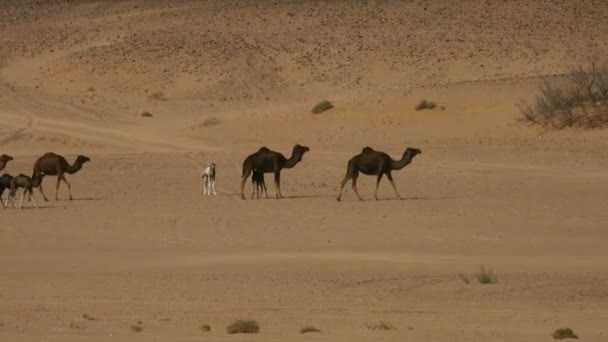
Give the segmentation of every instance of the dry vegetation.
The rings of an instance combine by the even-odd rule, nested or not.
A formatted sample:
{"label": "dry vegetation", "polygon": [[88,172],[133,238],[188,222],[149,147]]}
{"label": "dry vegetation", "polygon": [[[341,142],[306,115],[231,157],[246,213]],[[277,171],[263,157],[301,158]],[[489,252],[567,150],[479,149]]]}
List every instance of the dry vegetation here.
{"label": "dry vegetation", "polygon": [[204,332],[208,332],[212,330],[211,329],[210,325],[206,324],[202,324],[199,328],[200,330]]}
{"label": "dry vegetation", "polygon": [[375,322],[369,322],[365,324],[365,325],[368,330],[375,331],[386,331],[397,330],[397,328],[389,322],[387,321],[381,320],[383,321]]}
{"label": "dry vegetation", "polygon": [[578,337],[571,328],[559,328],[552,334],[553,338],[557,340],[570,339],[578,339]]}
{"label": "dry vegetation", "polygon": [[579,65],[571,68],[563,77],[543,77],[539,85],[539,92],[534,103],[530,104],[523,102],[519,106],[523,121],[535,125],[552,129],[562,129],[567,127],[586,128],[586,129],[604,127],[608,126],[608,65],[594,61],[588,66]]}
{"label": "dry vegetation", "polygon": [[227,328],[227,333],[230,334],[244,333],[245,334],[258,333],[260,329],[259,324],[254,320],[237,320],[230,324]]}
{"label": "dry vegetation", "polygon": [[300,331],[301,334],[310,333],[320,333],[321,331],[321,330],[313,326],[304,326]]}
{"label": "dry vegetation", "polygon": [[327,100],[323,100],[317,104],[312,108],[312,113],[317,114],[318,114],[333,108],[334,106],[331,102]]}

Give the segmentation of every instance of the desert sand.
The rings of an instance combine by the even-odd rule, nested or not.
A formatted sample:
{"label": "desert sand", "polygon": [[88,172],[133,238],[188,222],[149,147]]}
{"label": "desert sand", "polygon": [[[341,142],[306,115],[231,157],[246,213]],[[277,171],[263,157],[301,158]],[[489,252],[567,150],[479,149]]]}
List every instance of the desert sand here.
{"label": "desert sand", "polygon": [[[65,184],[60,189],[61,201],[54,201],[55,176],[43,180],[48,203],[36,192],[40,210],[25,201],[24,210],[0,209],[0,341],[549,341],[555,328],[570,327],[585,341],[608,341],[608,196],[608,132],[604,130],[546,131],[519,123],[518,102],[534,100],[539,77],[564,73],[570,65],[608,52],[608,5],[602,1],[256,1],[1,1],[0,6],[0,152],[15,157],[2,172],[31,174],[34,161],[49,150],[64,155],[71,163],[79,153],[92,158],[79,173],[67,176],[75,199],[68,202]],[[242,161],[263,145],[288,155],[296,142],[311,147],[300,164],[281,173],[283,199],[241,200],[239,189]],[[361,175],[358,188],[365,201],[358,201],[348,184],[341,203],[335,199],[349,159],[367,145],[398,159],[408,145],[423,150],[409,166],[392,174],[404,200],[397,200],[388,181],[381,182],[379,201],[373,200],[375,178]],[[200,174],[204,163],[216,162],[218,196],[203,197]],[[235,319],[256,319],[262,328],[256,335],[227,335],[225,327]],[[476,273],[483,264],[498,276],[495,284],[465,283],[459,275]],[[422,98],[434,101],[445,108],[417,111],[413,109]],[[326,98],[336,107],[315,116],[310,108]],[[377,321],[389,322],[395,330],[374,332],[366,326]],[[300,334],[301,327],[315,325],[322,333]],[[273,176],[266,174],[268,191],[274,197]],[[203,323],[212,326],[208,333],[198,329]],[[140,320],[143,332],[130,329]]]}

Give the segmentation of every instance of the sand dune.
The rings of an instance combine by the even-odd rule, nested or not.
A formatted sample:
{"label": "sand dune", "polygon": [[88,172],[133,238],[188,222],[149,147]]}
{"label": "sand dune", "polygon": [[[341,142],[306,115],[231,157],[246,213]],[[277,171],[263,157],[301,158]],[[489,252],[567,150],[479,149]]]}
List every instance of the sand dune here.
{"label": "sand dune", "polygon": [[[605,130],[548,132],[519,123],[517,103],[534,98],[539,76],[563,74],[569,66],[606,53],[608,6],[600,1],[302,1],[52,1],[0,2],[0,152],[15,157],[2,172],[31,174],[35,159],[49,150],[65,155],[70,162],[80,153],[92,158],[76,175],[68,175],[75,201],[45,201],[37,211],[26,201],[24,210],[0,210],[0,340],[5,341],[130,341],[135,340],[384,341],[548,341],[556,328],[569,326],[584,340],[605,341],[608,312],[606,225],[608,148]],[[241,201],[239,185],[243,159],[262,145],[288,154],[296,142],[311,147],[300,164],[282,173],[283,200]],[[366,201],[357,201],[348,184],[341,203],[335,199],[348,159],[368,145],[398,158],[409,145],[423,150],[411,165],[393,175],[404,200],[395,200],[390,184],[382,182],[379,201],[373,201],[374,177],[360,176],[359,191]],[[213,161],[218,165],[217,197],[203,197],[200,180],[202,164]],[[241,317],[258,320],[262,331],[254,336],[227,336],[225,327]],[[497,284],[479,285],[472,276],[482,264],[495,270]],[[336,108],[313,116],[310,108],[325,98]],[[366,325],[380,321],[390,322],[397,330],[372,332]],[[436,110],[417,111],[413,108],[423,98],[439,103]],[[55,176],[44,180],[45,193],[54,198]],[[320,334],[299,334],[306,324],[320,328]],[[271,197],[275,194],[271,175],[265,176]],[[473,281],[467,285],[458,274],[467,274]],[[201,324],[210,324],[211,332],[201,332]],[[141,320],[142,332],[130,329]],[[59,196],[67,198],[64,184]]]}

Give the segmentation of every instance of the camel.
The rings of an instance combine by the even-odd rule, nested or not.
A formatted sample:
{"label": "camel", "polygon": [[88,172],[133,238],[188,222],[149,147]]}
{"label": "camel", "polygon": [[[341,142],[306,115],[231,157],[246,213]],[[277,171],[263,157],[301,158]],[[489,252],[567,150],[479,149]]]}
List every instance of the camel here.
{"label": "camel", "polygon": [[[57,182],[56,187],[55,200],[58,200],[58,189],[62,180],[65,182],[68,188],[69,200],[72,200],[71,190],[71,186],[64,175],[65,173],[72,174],[76,173],[82,168],[83,164],[91,160],[87,157],[82,155],[78,155],[73,165],[70,165],[63,156],[56,154],[52,152],[48,152],[41,157],[35,162],[34,169],[34,174],[42,172],[47,175],[57,176]],[[39,189],[45,201],[49,201],[48,200],[43,191],[41,183]]]}
{"label": "camel", "polygon": [[285,156],[278,152],[273,151],[265,147],[260,148],[258,151],[250,155],[244,160],[243,165],[241,187],[241,198],[245,200],[244,191],[244,186],[250,174],[255,171],[261,173],[274,173],[276,192],[276,198],[279,199],[283,197],[280,190],[280,173],[283,168],[292,168],[301,161],[304,154],[310,150],[308,147],[297,144],[293,147],[291,156],[288,160]]}
{"label": "camel", "polygon": [[[7,174],[3,174],[0,178],[0,203],[2,204],[3,208],[7,208],[3,201],[2,196],[5,190],[8,189],[10,190],[10,184],[13,177],[11,175]],[[7,198],[7,202],[8,204],[8,200]]]}
{"label": "camel", "polygon": [[201,178],[203,179],[203,194],[211,196],[211,192],[213,192],[213,195],[217,195],[215,188],[216,168],[216,163],[212,163],[208,166],[204,165],[204,166]]}
{"label": "camel", "polygon": [[269,198],[268,196],[267,189],[265,183],[264,177],[264,173],[254,170],[252,173],[252,192],[251,199],[253,199],[255,193],[256,195],[257,193],[257,199],[259,199],[261,194],[261,190],[263,190],[265,194],[267,199]]}
{"label": "camel", "polygon": [[13,160],[13,157],[5,154],[1,154],[3,155],[0,155],[0,171],[3,170],[8,162]]}
{"label": "camel", "polygon": [[[22,209],[23,200],[26,194],[28,195],[28,201],[32,200],[36,208],[39,208],[33,196],[33,188],[38,187],[41,185],[42,180],[45,175],[43,172],[38,172],[30,177],[23,174],[19,174],[11,179],[10,186],[9,194],[4,205],[5,209],[8,205],[8,201],[11,200],[15,209]],[[17,188],[24,188],[20,201],[18,208],[16,205],[14,199],[16,195]]]}
{"label": "camel", "polygon": [[380,181],[384,175],[386,175],[399,199],[401,199],[392,177],[392,170],[400,170],[409,164],[417,154],[421,153],[420,149],[408,147],[405,151],[401,160],[393,160],[387,153],[376,151],[370,147],[364,147],[360,153],[349,160],[346,174],[340,186],[340,192],[337,198],[337,202],[341,200],[342,191],[348,180],[352,179],[352,187],[359,200],[363,200],[357,192],[356,183],[360,172],[366,175],[377,175],[375,194],[374,197],[378,200],[377,194]]}

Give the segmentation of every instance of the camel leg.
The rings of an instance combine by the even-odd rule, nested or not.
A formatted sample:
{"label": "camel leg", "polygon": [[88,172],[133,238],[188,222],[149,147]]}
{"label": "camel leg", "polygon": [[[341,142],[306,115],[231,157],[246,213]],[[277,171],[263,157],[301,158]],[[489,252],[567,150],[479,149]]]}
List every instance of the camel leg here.
{"label": "camel leg", "polygon": [[252,192],[250,198],[251,199],[253,199],[255,194],[256,194],[257,187],[256,183],[252,180]]}
{"label": "camel leg", "polygon": [[[69,199],[70,201],[72,200],[71,189],[71,185],[64,176],[62,173],[60,177],[58,177],[60,181],[61,180],[63,180],[64,184],[65,182],[68,188]],[[59,185],[59,180],[58,182]],[[57,198],[57,193],[56,196]]]}
{"label": "camel leg", "polygon": [[377,177],[375,192],[375,194],[374,196],[375,200],[378,200],[378,198],[377,194],[380,182],[383,176],[383,173],[380,173]]}
{"label": "camel leg", "polygon": [[337,198],[337,201],[341,201],[341,197],[343,189],[345,185],[351,178],[350,174],[348,172],[342,181],[340,185],[340,189],[339,194]]}
{"label": "camel leg", "polygon": [[25,188],[21,195],[19,206],[19,208],[17,209],[21,210],[22,208],[23,201],[25,196],[26,191]]}
{"label": "camel leg", "polygon": [[275,172],[275,180],[276,194],[276,198],[278,199],[282,198],[282,195],[280,189],[280,172]]}
{"label": "camel leg", "polygon": [[387,177],[389,180],[396,194],[399,199],[403,199],[402,198],[398,192],[398,191],[392,177],[392,175],[391,173],[387,173]]}
{"label": "camel leg", "polygon": [[267,192],[267,188],[264,182],[263,184],[262,182],[261,187],[263,187],[263,189],[265,193],[266,199],[270,198],[269,197]]}
{"label": "camel leg", "polygon": [[359,194],[357,190],[356,183],[357,185],[358,174],[359,176],[358,172],[355,172],[352,177],[352,188],[356,195],[360,201],[364,201],[363,200]]}
{"label": "camel leg", "polygon": [[241,193],[241,199],[244,200],[246,199],[244,195],[244,188],[247,180],[251,174],[252,173],[252,169],[250,168],[244,168],[242,176],[241,187],[240,185]]}
{"label": "camel leg", "polygon": [[35,207],[38,208],[39,208],[35,199],[33,195],[33,191],[29,193],[29,197],[32,201],[33,202]]}
{"label": "camel leg", "polygon": [[217,195],[215,185],[215,177],[212,181],[212,183],[213,195],[215,196]]}
{"label": "camel leg", "polygon": [[41,183],[38,188],[43,197],[44,201],[48,201],[48,199],[44,193],[42,187],[42,183]]}
{"label": "camel leg", "polygon": [[14,193],[11,197],[11,201],[13,205],[14,208],[17,209],[18,209],[18,208],[15,202],[15,195]]}

